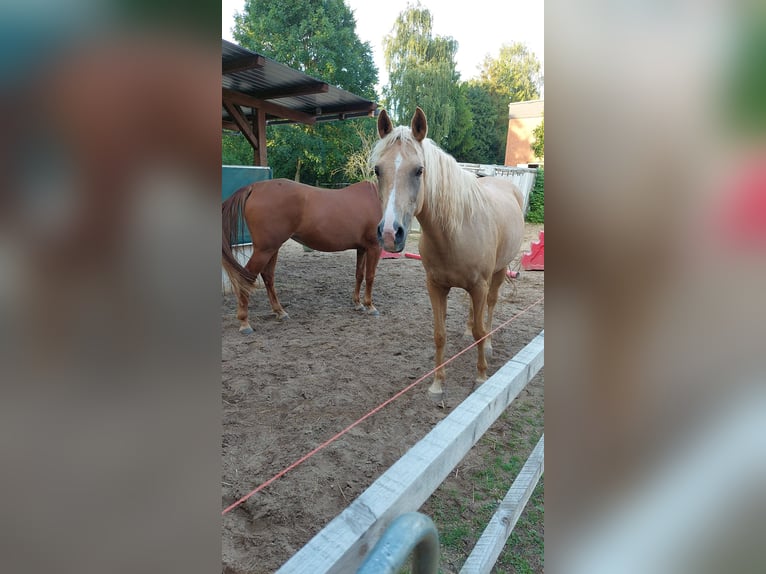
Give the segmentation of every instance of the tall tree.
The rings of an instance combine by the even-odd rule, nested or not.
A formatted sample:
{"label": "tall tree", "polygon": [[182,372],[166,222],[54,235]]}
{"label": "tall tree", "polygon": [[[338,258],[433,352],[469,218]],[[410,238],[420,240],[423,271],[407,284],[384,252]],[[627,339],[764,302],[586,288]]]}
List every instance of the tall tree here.
{"label": "tall tree", "polygon": [[491,129],[489,124],[484,128],[494,130],[492,149],[497,150],[496,163],[500,164],[504,163],[504,159],[508,127],[508,105],[513,102],[532,100],[539,98],[542,79],[540,63],[524,44],[517,42],[501,46],[498,56],[494,58],[488,55],[482,64],[478,82],[488,94],[495,110],[495,121]]}
{"label": "tall tree", "polygon": [[[356,22],[351,11],[342,0],[293,0],[289,3],[278,0],[246,0],[243,11],[236,15],[233,36],[239,44],[307,74],[366,98],[375,100],[377,73],[369,43],[360,41],[356,33]],[[309,183],[328,183],[342,180],[346,157],[361,145],[353,126],[345,122],[330,122],[314,126],[296,125],[277,125],[267,127],[269,158],[275,177],[297,177]],[[364,119],[351,122],[372,122]]]}
{"label": "tall tree", "polygon": [[500,141],[499,120],[507,122],[507,104],[504,112],[498,106],[498,98],[493,96],[489,86],[476,80],[466,82],[467,98],[472,118],[470,129],[471,144],[464,155],[463,160],[471,163],[494,164],[503,164],[504,142]]}
{"label": "tall tree", "polygon": [[540,63],[524,44],[517,42],[502,45],[496,58],[487,55],[481,67],[480,74],[480,80],[488,84],[492,90],[507,99],[506,105],[509,103],[536,99],[540,97],[540,89],[542,80]]}
{"label": "tall tree", "polygon": [[465,95],[459,88],[459,74],[456,69],[455,56],[459,45],[452,37],[433,36],[431,12],[418,3],[414,5],[410,4],[396,19],[392,33],[384,38],[384,55],[390,82],[382,89],[386,106],[395,123],[407,124],[418,105],[425,111],[429,120],[429,137],[449,151],[451,142],[457,145],[466,135],[458,133],[460,129],[467,129],[465,118]]}

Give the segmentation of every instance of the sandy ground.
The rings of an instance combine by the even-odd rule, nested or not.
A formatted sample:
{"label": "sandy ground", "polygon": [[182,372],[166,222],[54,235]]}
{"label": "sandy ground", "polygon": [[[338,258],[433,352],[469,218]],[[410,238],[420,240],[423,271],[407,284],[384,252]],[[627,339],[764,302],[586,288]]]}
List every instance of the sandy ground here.
{"label": "sandy ground", "polygon": [[[421,261],[411,259],[380,260],[373,295],[379,318],[355,311],[351,306],[355,252],[330,253],[308,252],[291,240],[282,247],[276,271],[276,289],[290,319],[280,322],[273,318],[263,287],[254,291],[249,313],[255,333],[243,337],[237,330],[235,297],[226,294],[222,299],[222,506],[230,504],[433,368],[432,318]],[[427,380],[223,517],[223,572],[272,573],[389,467],[469,394],[475,374],[476,351],[471,350],[448,366],[446,409],[437,408],[427,397]],[[494,336],[490,376],[543,329],[543,305],[539,304]],[[502,293],[513,297],[496,308],[495,327],[543,296],[544,271],[523,272],[514,289],[505,285]],[[463,290],[452,290],[448,304],[446,356],[451,356],[473,341],[462,338],[468,303]],[[516,400],[543,417],[543,377],[539,374]],[[514,422],[514,402],[505,418],[488,431],[494,436],[537,431]],[[461,463],[460,468],[475,468],[484,457],[478,444]],[[527,225],[522,252],[537,238],[542,225]],[[456,488],[470,488],[467,472],[450,478]],[[417,253],[417,236],[409,238],[405,251]],[[453,571],[448,560],[442,569]]]}

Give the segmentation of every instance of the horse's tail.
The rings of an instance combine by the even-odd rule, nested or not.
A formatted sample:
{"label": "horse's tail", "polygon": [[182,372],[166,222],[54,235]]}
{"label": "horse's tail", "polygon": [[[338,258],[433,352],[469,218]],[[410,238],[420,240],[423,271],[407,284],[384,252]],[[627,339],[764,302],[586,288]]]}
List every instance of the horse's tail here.
{"label": "horse's tail", "polygon": [[251,192],[251,187],[247,186],[238,190],[222,203],[222,263],[236,293],[250,291],[258,278],[240,264],[235,257],[232,250],[232,245],[241,241],[242,227],[242,216],[245,204]]}

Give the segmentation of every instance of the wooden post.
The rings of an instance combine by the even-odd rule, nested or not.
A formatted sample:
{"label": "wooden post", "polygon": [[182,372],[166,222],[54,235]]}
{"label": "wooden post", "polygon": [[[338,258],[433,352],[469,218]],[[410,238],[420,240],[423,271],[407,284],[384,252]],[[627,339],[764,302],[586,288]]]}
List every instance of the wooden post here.
{"label": "wooden post", "polygon": [[258,142],[258,146],[254,151],[254,165],[259,166],[268,166],[267,157],[266,132],[266,124],[265,111],[258,107],[253,115],[253,132]]}

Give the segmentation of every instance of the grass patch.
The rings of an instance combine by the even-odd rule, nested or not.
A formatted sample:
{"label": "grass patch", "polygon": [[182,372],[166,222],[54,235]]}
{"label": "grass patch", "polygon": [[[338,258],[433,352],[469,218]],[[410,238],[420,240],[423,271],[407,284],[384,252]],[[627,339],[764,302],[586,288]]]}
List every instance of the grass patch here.
{"label": "grass patch", "polygon": [[[543,433],[543,415],[542,396],[518,398],[479,441],[458,467],[458,472],[451,474],[420,510],[434,520],[440,535],[440,572],[446,574],[458,572]],[[544,569],[544,486],[541,478],[495,565],[494,573],[541,573]]]}

